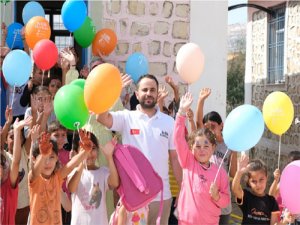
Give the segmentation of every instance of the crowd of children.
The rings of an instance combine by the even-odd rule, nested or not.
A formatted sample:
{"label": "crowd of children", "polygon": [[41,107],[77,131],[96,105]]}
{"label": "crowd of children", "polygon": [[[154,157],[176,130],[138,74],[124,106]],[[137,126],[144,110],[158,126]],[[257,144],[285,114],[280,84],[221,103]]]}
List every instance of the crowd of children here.
{"label": "crowd of children", "polygon": [[[56,93],[60,87],[79,77],[86,79],[90,70],[104,61],[100,58],[93,58],[90,67],[86,66],[78,73],[76,66],[78,58],[73,48],[63,49],[56,67],[50,70],[50,78],[34,65],[31,79],[24,86],[12,89],[8,87],[1,72],[1,109],[5,116],[1,122],[1,165],[0,169],[1,185],[0,214],[2,224],[102,224],[109,224],[109,208],[116,203],[107,193],[120,185],[118,173],[113,159],[114,147],[119,140],[111,137],[116,135],[103,127],[93,115],[84,129],[71,133],[57,121],[53,107],[53,101]],[[164,106],[168,93],[167,88],[153,83],[154,87],[146,90],[143,104],[145,108],[155,105],[155,110],[165,113],[176,124],[169,129],[174,130],[174,143],[182,175],[182,182],[177,184],[178,179],[169,168],[169,179],[172,192],[171,206],[165,213],[169,219],[168,224],[206,225],[229,224],[230,216],[232,209],[230,180],[232,176],[232,193],[243,214],[242,224],[263,224],[267,225],[300,224],[298,218],[287,211],[282,204],[279,192],[280,170],[274,171],[274,181],[268,194],[266,193],[267,185],[267,168],[261,160],[255,159],[249,162],[248,157],[243,153],[238,161],[236,151],[227,149],[222,136],[223,122],[221,116],[216,112],[203,113],[204,103],[212,91],[207,87],[200,91],[197,103],[196,120],[190,107],[193,100],[190,92],[180,97],[178,87],[169,75],[164,80],[172,89],[174,98],[169,105]],[[118,224],[143,224],[147,219],[149,209],[147,205],[134,212],[128,212],[123,205],[119,205],[118,216]],[[128,90],[129,78],[125,75],[123,79],[124,93],[118,103],[129,110],[136,110],[140,97],[136,92],[130,97]],[[297,150],[289,155],[290,161],[300,160],[300,154]],[[9,50],[2,45],[1,50],[1,68],[4,59]],[[242,177],[245,177],[246,188],[241,187]],[[143,215],[143,220],[136,220],[136,215]],[[168,136],[167,132],[162,132],[161,136]],[[117,111],[124,107],[114,106]],[[104,158],[104,164],[97,161]],[[141,132],[135,129],[131,132]],[[145,77],[151,81],[152,77]],[[173,163],[170,159],[169,167]]]}

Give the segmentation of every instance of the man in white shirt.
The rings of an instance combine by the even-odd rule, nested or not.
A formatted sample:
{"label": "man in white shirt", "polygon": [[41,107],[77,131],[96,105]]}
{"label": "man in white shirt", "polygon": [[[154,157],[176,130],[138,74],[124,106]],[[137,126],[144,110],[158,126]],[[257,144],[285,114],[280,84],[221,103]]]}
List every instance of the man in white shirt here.
{"label": "man in white shirt", "polygon": [[[169,185],[168,166],[169,157],[177,181],[180,186],[182,174],[175,149],[173,139],[174,119],[158,110],[160,109],[156,106],[158,94],[158,82],[154,75],[143,75],[138,81],[136,95],[140,103],[135,111],[129,111],[127,110],[115,112],[107,112],[97,115],[97,121],[101,123],[109,129],[121,132],[123,144],[129,144],[135,146],[146,156],[156,171],[162,177],[164,188],[163,194],[164,204],[163,213],[161,219],[161,224],[168,224],[168,220],[170,212],[172,198]],[[148,225],[155,224],[159,209],[160,198],[160,194],[149,205]]]}

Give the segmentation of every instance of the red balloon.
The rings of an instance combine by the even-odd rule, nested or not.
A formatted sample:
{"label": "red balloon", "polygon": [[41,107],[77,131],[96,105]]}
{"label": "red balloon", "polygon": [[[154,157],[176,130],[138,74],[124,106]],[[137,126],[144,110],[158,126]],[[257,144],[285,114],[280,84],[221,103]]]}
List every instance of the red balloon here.
{"label": "red balloon", "polygon": [[44,40],[40,40],[34,47],[33,52],[33,57],[34,61],[38,67],[39,68],[42,70],[47,70],[54,66],[57,61],[58,57],[58,51],[56,46],[51,40],[43,39]]}

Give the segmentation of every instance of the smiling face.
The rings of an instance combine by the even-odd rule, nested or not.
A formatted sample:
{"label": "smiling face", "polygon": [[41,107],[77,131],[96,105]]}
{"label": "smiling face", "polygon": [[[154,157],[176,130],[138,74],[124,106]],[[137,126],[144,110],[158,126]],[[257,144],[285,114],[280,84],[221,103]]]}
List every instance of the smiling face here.
{"label": "smiling face", "polygon": [[267,182],[267,176],[265,172],[266,171],[260,170],[256,170],[258,171],[253,171],[249,172],[249,177],[248,184],[251,189],[255,195],[259,196],[263,196],[265,195],[265,191]]}
{"label": "smiling face", "polygon": [[155,106],[157,102],[158,92],[158,87],[155,81],[155,80],[148,78],[144,78],[139,82],[138,86],[138,90],[136,92],[136,96],[139,101],[140,104],[143,109],[153,109]]}
{"label": "smiling face", "polygon": [[203,164],[207,164],[212,155],[214,151],[215,147],[208,139],[204,134],[203,136],[199,136],[195,137],[195,140],[193,145],[192,146],[192,153],[197,161]]}
{"label": "smiling face", "polygon": [[55,140],[57,144],[58,148],[58,149],[62,149],[65,144],[67,143],[67,134],[66,130],[60,129],[57,130],[51,133],[51,139]]}

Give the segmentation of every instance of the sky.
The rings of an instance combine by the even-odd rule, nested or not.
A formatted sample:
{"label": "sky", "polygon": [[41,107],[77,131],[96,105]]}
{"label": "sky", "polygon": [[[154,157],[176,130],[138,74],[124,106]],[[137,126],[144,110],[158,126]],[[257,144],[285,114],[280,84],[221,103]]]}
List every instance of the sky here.
{"label": "sky", "polygon": [[[228,12],[228,24],[241,23],[246,23],[247,21],[247,7],[241,7],[243,8],[239,8],[229,11]],[[247,3],[247,0],[228,0],[228,6],[230,6],[243,3]]]}

